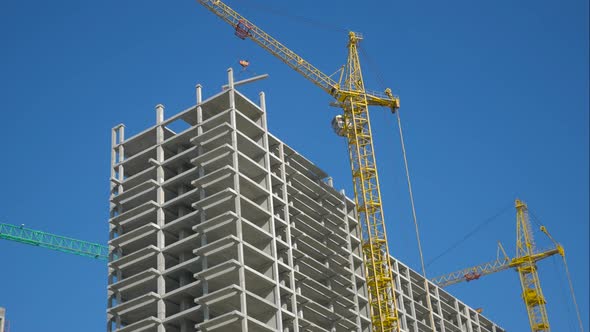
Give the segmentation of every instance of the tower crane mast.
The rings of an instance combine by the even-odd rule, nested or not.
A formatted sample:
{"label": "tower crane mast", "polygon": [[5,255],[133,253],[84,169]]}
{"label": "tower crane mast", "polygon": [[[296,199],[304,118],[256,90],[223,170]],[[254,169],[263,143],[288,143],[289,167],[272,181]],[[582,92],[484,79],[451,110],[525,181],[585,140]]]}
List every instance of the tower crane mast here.
{"label": "tower crane mast", "polygon": [[371,309],[371,319],[374,331],[387,332],[400,330],[395,300],[394,282],[388,246],[372,133],[368,106],[374,105],[388,107],[394,112],[399,108],[399,99],[393,95],[389,88],[382,93],[368,92],[365,88],[358,53],[358,44],[363,38],[359,33],[349,32],[348,39],[348,55],[346,64],[342,68],[339,81],[334,80],[278,41],[221,1],[217,0],[196,0],[233,27],[237,36],[242,39],[250,39],[336,99],[336,106],[342,107],[342,115],[337,116],[332,124],[338,134],[347,138],[349,157],[351,167],[358,218],[362,228],[363,247],[363,255],[369,293],[369,305]]}
{"label": "tower crane mast", "polygon": [[[550,330],[546,307],[546,301],[542,291],[536,265],[536,260],[534,259],[536,248],[531,226],[528,216],[528,208],[525,203],[517,199],[515,203],[517,211],[517,222],[516,255],[515,262],[520,279],[523,293],[522,295],[527,311],[531,328],[533,332],[551,331]],[[561,249],[562,254],[564,249]]]}

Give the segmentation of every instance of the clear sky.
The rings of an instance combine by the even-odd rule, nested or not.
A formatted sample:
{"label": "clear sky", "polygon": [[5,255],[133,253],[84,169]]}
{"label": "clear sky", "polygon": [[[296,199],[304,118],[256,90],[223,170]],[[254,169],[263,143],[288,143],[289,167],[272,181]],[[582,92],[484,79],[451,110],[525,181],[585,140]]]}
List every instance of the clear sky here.
{"label": "clear sky", "polygon": [[[399,96],[425,256],[430,277],[495,259],[497,241],[502,240],[510,255],[514,255],[515,233],[514,198],[524,199],[537,218],[565,247],[586,331],[588,331],[589,149],[588,2],[583,0],[461,1],[337,1],[231,0],[230,5],[329,75],[337,70],[346,58],[346,28],[364,33],[362,60],[367,87],[383,89],[378,76]],[[267,72],[271,78],[242,89],[255,101],[259,90],[266,91],[270,131],[333,175],[336,186],[352,192],[345,141],[333,134],[329,124],[337,109],[329,107],[330,97],[253,43],[236,39],[230,27],[194,1],[144,1],[4,0],[0,2],[0,96],[1,106],[0,137],[2,181],[0,220],[101,243],[107,243],[110,129],[123,121],[130,136],[155,122],[154,105],[164,103],[168,117],[193,104],[195,83],[203,83],[205,96],[213,95],[226,80],[226,69],[244,58],[251,62],[250,71],[238,74],[238,79]],[[4,241],[0,243],[0,305],[5,307],[14,332],[39,331],[80,332],[106,331],[106,264],[97,261]],[[387,110],[375,109],[371,112],[389,237],[393,254],[415,269],[420,267],[394,117]],[[529,328],[516,272],[506,271],[472,283],[453,286],[448,290],[509,331],[525,331]],[[549,317],[554,331],[578,331],[562,262],[553,257],[539,264],[541,280],[548,302]],[[540,247],[551,244],[540,232],[535,233]],[[479,231],[463,240],[473,228]]]}

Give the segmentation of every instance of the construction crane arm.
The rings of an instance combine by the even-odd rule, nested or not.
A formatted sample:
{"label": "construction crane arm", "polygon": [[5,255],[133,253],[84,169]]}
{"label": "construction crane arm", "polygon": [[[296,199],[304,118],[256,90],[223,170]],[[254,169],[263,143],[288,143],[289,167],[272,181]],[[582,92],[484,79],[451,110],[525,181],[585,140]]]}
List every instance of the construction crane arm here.
{"label": "construction crane arm", "polygon": [[361,93],[366,95],[368,104],[389,107],[395,110],[399,107],[399,99],[391,94],[389,88],[383,93],[363,91],[347,90],[342,89],[341,84],[334,79],[317,68],[274,38],[221,1],[217,0],[196,0],[201,4],[233,27],[237,36],[243,39],[250,38],[261,47],[279,59],[320,88],[341,102],[348,96]]}
{"label": "construction crane arm", "polygon": [[479,265],[467,268],[444,275],[431,279],[433,283],[442,288],[465,281],[469,282],[470,281],[476,280],[483,276],[502,271],[510,268],[510,260],[494,260],[496,261],[489,262]]}
{"label": "construction crane arm", "polygon": [[[498,272],[511,268],[516,268],[528,262],[529,256],[526,260],[522,258],[504,259],[499,259],[479,265],[463,269],[431,279],[433,283],[442,288],[465,281],[467,282],[479,279],[481,277]],[[533,254],[530,258],[535,262],[554,255],[558,254],[562,255],[563,250],[561,246],[555,248]]]}
{"label": "construction crane arm", "polygon": [[280,59],[289,66],[300,73],[305,77],[328,93],[337,88],[337,82],[329,76],[325,74],[258,27],[244,17],[222,2],[217,0],[199,0],[197,1],[221,18],[236,29],[236,35],[243,39],[250,38],[261,47]]}
{"label": "construction crane arm", "polygon": [[46,248],[67,253],[104,260],[108,260],[108,247],[98,244],[52,234],[15,225],[0,223],[0,239],[3,239],[17,242]]}
{"label": "construction crane arm", "polygon": [[[564,256],[564,250],[562,246],[553,240],[553,239],[547,231],[545,227],[541,227],[541,230],[548,235],[551,240],[555,243],[555,247],[548,250],[538,251],[529,256],[523,257],[517,257],[510,259],[507,255],[500,242],[498,245],[498,251],[496,260],[479,265],[463,269],[431,279],[433,283],[442,288],[465,281],[467,282],[479,279],[484,276],[512,268],[517,268],[531,262],[536,262],[557,254]],[[499,257],[501,252],[504,257]]]}

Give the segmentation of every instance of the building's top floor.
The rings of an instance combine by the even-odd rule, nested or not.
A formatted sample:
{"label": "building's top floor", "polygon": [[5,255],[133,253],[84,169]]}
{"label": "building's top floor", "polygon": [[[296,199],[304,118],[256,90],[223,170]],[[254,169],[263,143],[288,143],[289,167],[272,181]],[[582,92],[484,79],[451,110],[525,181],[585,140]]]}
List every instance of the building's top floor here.
{"label": "building's top floor", "polygon": [[[269,152],[279,159],[279,145],[286,161],[298,172],[317,183],[321,183],[323,187],[334,195],[340,197],[341,193],[336,189],[332,187],[332,180],[327,173],[294,149],[269,132],[266,125],[266,110],[264,93],[260,91],[258,104],[252,101],[234,87],[232,70],[228,68],[228,85],[221,91],[203,100],[202,85],[196,85],[196,103],[180,112],[168,118],[164,118],[164,105],[156,105],[156,120],[154,125],[142,131],[127,138],[124,124],[119,124],[112,129],[112,145],[113,151],[123,151],[122,156],[117,153],[112,156],[116,162],[112,166],[116,168],[131,158],[140,159],[149,162],[150,156],[155,153],[154,149],[157,141],[158,129],[161,128],[163,132],[163,138],[162,147],[176,150],[179,145],[188,148],[192,147],[191,139],[195,136],[200,126],[205,131],[217,126],[223,126],[225,122],[229,122],[230,110],[238,110],[236,117],[237,126],[248,132],[248,134],[267,131]],[[354,204],[353,200],[346,197],[348,208],[352,211]],[[133,172],[133,168],[126,165],[125,172]],[[197,107],[201,109],[200,115],[203,119],[198,119]]]}

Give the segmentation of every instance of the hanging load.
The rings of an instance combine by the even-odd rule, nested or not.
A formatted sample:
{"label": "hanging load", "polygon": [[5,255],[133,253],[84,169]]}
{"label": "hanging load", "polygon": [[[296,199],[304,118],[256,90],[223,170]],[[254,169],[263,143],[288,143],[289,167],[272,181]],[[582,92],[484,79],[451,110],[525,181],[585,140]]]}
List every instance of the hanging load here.
{"label": "hanging load", "polygon": [[240,60],[239,63],[244,70],[248,67],[250,63],[249,62],[248,60]]}

